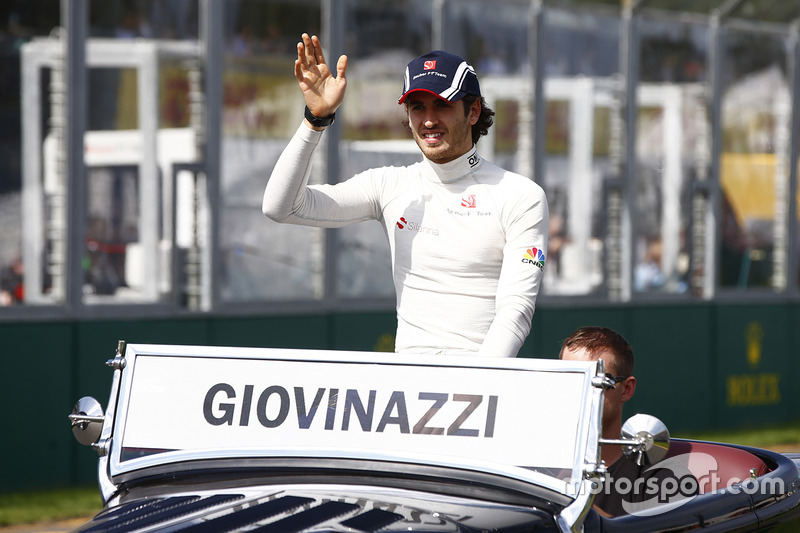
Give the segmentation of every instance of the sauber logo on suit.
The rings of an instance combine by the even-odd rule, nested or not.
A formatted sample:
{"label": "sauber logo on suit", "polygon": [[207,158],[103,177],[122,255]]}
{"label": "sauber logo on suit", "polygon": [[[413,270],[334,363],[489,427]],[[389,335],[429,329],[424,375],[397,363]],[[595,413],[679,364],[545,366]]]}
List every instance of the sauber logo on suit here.
{"label": "sauber logo on suit", "polygon": [[477,204],[476,203],[476,196],[473,194],[471,194],[466,196],[461,199],[461,205],[462,207],[471,208],[476,208]]}

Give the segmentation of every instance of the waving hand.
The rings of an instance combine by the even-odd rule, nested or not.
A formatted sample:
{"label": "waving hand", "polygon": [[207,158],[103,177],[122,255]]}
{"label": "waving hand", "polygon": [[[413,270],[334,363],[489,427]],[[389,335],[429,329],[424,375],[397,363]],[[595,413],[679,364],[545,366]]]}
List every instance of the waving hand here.
{"label": "waving hand", "polygon": [[347,64],[347,56],[343,55],[339,58],[336,67],[336,76],[335,78],[325,60],[320,40],[316,35],[311,36],[304,32],[301,42],[297,44],[298,57],[295,63],[295,74],[309,110],[317,117],[326,117],[332,115],[341,104],[343,100],[346,87],[345,73]]}

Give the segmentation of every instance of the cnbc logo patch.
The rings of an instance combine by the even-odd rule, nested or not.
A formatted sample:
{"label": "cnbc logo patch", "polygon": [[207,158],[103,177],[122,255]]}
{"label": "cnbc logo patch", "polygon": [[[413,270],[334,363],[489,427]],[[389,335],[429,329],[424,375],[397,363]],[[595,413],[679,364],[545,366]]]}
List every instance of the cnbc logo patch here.
{"label": "cnbc logo patch", "polygon": [[534,247],[527,249],[524,254],[522,260],[523,263],[531,264],[536,266],[540,269],[543,270],[545,262],[545,256],[544,252]]}

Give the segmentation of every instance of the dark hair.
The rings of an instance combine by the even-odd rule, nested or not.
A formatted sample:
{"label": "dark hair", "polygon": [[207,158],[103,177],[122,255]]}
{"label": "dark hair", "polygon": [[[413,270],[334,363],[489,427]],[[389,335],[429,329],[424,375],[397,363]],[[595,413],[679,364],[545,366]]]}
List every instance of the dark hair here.
{"label": "dark hair", "polygon": [[[475,101],[480,101],[481,107],[481,111],[477,122],[472,127],[472,139],[473,145],[477,143],[481,136],[488,134],[488,129],[492,126],[495,113],[492,109],[488,107],[484,98],[474,95],[468,94],[461,99],[464,105],[465,116],[468,116],[470,107]],[[408,118],[401,122],[405,127],[410,128]],[[408,104],[406,102],[406,109]]]}
{"label": "dark hair", "polygon": [[591,355],[604,350],[610,351],[614,355],[616,371],[622,376],[632,376],[634,371],[634,357],[632,347],[622,335],[608,328],[596,326],[580,327],[562,342],[561,353],[565,349],[576,349],[583,348]]}
{"label": "dark hair", "polygon": [[488,134],[488,129],[492,126],[495,113],[492,109],[487,106],[485,98],[470,94],[468,94],[462,98],[465,108],[465,114],[468,115],[470,106],[476,101],[480,101],[481,107],[481,111],[477,122],[472,127],[472,138],[473,144],[477,143],[481,136]]}

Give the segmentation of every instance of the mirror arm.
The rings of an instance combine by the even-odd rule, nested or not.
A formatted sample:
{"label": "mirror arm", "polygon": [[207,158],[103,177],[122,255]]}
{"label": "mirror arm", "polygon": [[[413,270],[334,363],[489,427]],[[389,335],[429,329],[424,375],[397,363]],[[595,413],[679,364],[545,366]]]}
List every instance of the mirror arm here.
{"label": "mirror arm", "polygon": [[628,446],[639,449],[639,450],[643,450],[646,444],[647,440],[642,437],[637,435],[635,438],[629,439],[605,439],[603,438],[599,439],[599,443],[605,445],[617,445]]}
{"label": "mirror arm", "polygon": [[81,425],[81,429],[84,429],[86,424],[93,422],[104,423],[104,416],[92,416],[81,414],[71,414],[67,416],[71,421],[71,426],[73,427]]}

